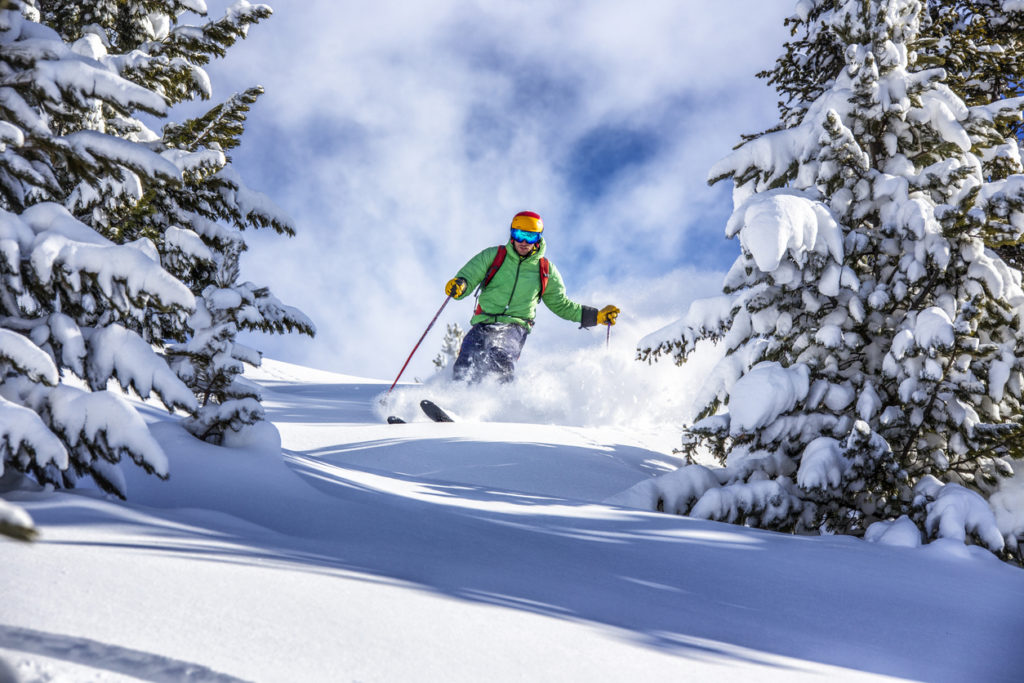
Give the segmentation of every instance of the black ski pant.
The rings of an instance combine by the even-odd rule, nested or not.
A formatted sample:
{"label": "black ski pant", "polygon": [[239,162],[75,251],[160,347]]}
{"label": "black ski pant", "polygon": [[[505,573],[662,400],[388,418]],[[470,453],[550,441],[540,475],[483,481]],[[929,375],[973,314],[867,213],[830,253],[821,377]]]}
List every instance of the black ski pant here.
{"label": "black ski pant", "polygon": [[502,382],[508,382],[513,379],[515,364],[520,355],[529,331],[521,325],[497,323],[490,324],[482,323],[473,326],[464,338],[459,355],[453,367],[454,380],[476,383],[488,376],[496,376]]}

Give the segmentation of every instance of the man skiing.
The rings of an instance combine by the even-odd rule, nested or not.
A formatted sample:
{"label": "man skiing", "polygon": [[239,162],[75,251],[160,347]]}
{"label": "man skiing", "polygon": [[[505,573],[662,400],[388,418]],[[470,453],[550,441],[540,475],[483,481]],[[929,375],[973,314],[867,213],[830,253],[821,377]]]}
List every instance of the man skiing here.
{"label": "man skiing", "polygon": [[501,382],[508,382],[513,378],[514,367],[533,324],[538,300],[542,300],[550,310],[563,319],[580,323],[581,328],[615,324],[619,309],[609,304],[600,310],[576,303],[567,298],[559,271],[544,256],[546,246],[542,235],[544,222],[536,212],[524,211],[512,217],[510,241],[504,246],[487,248],[472,258],[445,286],[445,293],[456,299],[463,299],[480,285],[481,289],[469,332],[465,337],[453,369],[455,380],[476,382],[489,375],[496,375]]}

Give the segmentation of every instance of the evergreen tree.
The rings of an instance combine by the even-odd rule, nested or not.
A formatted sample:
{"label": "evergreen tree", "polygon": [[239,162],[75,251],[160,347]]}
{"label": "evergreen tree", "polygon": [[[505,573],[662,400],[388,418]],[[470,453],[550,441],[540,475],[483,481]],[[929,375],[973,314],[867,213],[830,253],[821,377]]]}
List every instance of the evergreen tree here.
{"label": "evergreen tree", "polygon": [[[180,124],[168,123],[159,135],[127,111],[119,111],[97,103],[92,116],[81,125],[145,145],[179,169],[173,183],[154,178],[129,177],[123,182],[108,178],[101,184],[71,175],[64,184],[64,202],[76,217],[117,243],[125,243],[143,237],[155,242],[165,267],[197,294],[215,280],[217,253],[245,246],[239,231],[249,226],[271,227],[280,233],[294,235],[293,225],[267,198],[244,187],[225,154],[239,144],[247,112],[262,92],[258,86],[217,105],[204,115]],[[122,77],[162,96],[170,105],[197,98],[208,99],[212,93],[210,79],[203,67],[213,56],[221,56],[251,25],[271,15],[269,6],[237,3],[221,19],[197,25],[187,22],[191,10],[205,10],[204,5],[176,0],[140,0],[113,2],[106,0],[48,0],[43,18],[79,51],[116,69]],[[182,342],[189,331],[156,314],[153,338],[171,338]]]}
{"label": "evergreen tree", "polygon": [[[945,83],[970,106],[986,105],[1024,94],[1024,53],[1021,48],[1024,40],[1024,11],[1005,9],[1002,0],[926,0],[914,56],[919,66],[942,67],[946,74]],[[801,122],[807,106],[832,85],[846,64],[844,54],[847,44],[841,33],[828,27],[841,4],[840,0],[807,0],[798,4],[796,13],[785,20],[793,38],[784,45],[785,50],[773,68],[757,74],[776,87],[782,98],[779,103],[782,127],[790,127]],[[1020,138],[1022,123],[1013,116],[996,123],[1003,136]]]}
{"label": "evergreen tree", "polygon": [[199,392],[200,408],[185,424],[191,433],[207,441],[220,444],[228,430],[238,432],[264,418],[259,387],[241,377],[245,364],[259,366],[262,354],[236,341],[239,330],[283,333],[296,330],[312,336],[314,332],[312,324],[300,311],[283,305],[265,288],[260,288],[248,282],[238,283],[238,249],[226,251],[219,265],[216,282],[208,286],[197,301],[197,309],[189,324],[197,333],[186,343],[173,346],[167,350],[172,366],[179,377]]}
{"label": "evergreen tree", "polygon": [[726,354],[701,398],[702,415],[683,440],[692,462],[706,448],[725,466],[713,471],[694,464],[663,481],[653,503],[668,511],[798,532],[822,531],[863,534],[870,524],[910,516],[927,535],[960,536],[999,552],[1016,550],[1018,540],[1001,536],[984,498],[1009,467],[1022,427],[1024,293],[1020,274],[994,251],[998,239],[1017,244],[1024,226],[1024,175],[995,175],[988,164],[1004,151],[1019,160],[1019,149],[1005,121],[1020,114],[1023,102],[998,100],[970,106],[946,84],[947,74],[918,50],[936,50],[927,5],[919,0],[839,0],[802,3],[798,24],[806,29],[797,47],[792,42],[773,77],[786,102],[780,127],[750,139],[711,171],[711,180],[734,179],[736,209],[725,232],[740,239],[741,254],[725,279],[725,297],[695,303],[677,336],[640,349],[643,359],[671,353],[682,363],[703,338],[725,344]]}
{"label": "evergreen tree", "polygon": [[[79,218],[119,243],[144,237],[155,242],[163,266],[188,287],[198,299],[198,314],[186,320],[154,310],[146,319],[149,328],[140,331],[148,340],[177,342],[170,361],[199,399],[202,412],[185,423],[197,436],[219,443],[226,424],[237,430],[263,417],[254,386],[237,395],[241,366],[219,360],[228,357],[214,347],[236,348],[235,354],[258,366],[260,354],[236,344],[237,331],[248,329],[281,332],[295,330],[313,336],[314,325],[298,310],[281,306],[265,287],[237,283],[239,254],[247,248],[242,232],[248,228],[270,228],[279,234],[295,235],[292,223],[268,198],[247,188],[226,154],[239,145],[248,111],[264,90],[255,86],[211,108],[207,113],[181,123],[168,123],[157,136],[138,120],[108,109],[99,110],[91,123],[103,130],[145,144],[180,169],[180,183],[110,182],[99,188],[88,182],[78,183],[64,200]],[[235,3],[221,19],[194,25],[185,20],[202,7],[177,0],[104,1],[50,0],[44,16],[67,40],[87,44],[94,58],[114,63],[123,77],[164,95],[172,104],[211,94],[209,78],[202,66],[221,55],[255,23],[271,15],[269,6]],[[229,298],[247,302],[242,308],[221,309],[225,289],[236,290]],[[256,311],[260,314],[238,318],[239,311]]]}
{"label": "evergreen tree", "polygon": [[[112,494],[125,495],[124,479],[115,465],[125,455],[151,473],[167,477],[167,460],[139,415],[119,395],[105,390],[111,379],[144,398],[154,394],[169,408],[197,414],[201,404],[152,347],[170,339],[184,340],[193,330],[186,324],[197,307],[195,294],[207,291],[225,261],[231,263],[245,246],[238,230],[245,226],[266,227],[290,234],[292,228],[266,198],[245,188],[223,151],[237,143],[245,113],[260,91],[252,90],[213,108],[208,115],[155,134],[136,117],[140,112],[164,116],[169,104],[209,92],[209,81],[200,65],[220,54],[256,20],[269,14],[269,8],[237,2],[221,20],[198,27],[178,24],[185,11],[202,5],[190,2],[56,2],[9,0],[0,6],[0,248],[0,466],[29,474],[40,482],[69,487],[86,475]],[[279,331],[297,327],[312,334],[312,325],[298,312],[280,305],[265,289],[245,284],[260,316],[247,316],[246,326]]]}
{"label": "evergreen tree", "polygon": [[447,325],[445,337],[442,342],[441,350],[437,356],[432,361],[438,373],[453,365],[458,356],[465,333],[457,322]]}
{"label": "evergreen tree", "polygon": [[[0,462],[5,469],[29,473],[39,481],[68,486],[87,475],[113,494],[124,495],[123,479],[113,465],[126,455],[149,472],[167,476],[167,460],[137,413],[118,395],[105,390],[110,379],[146,398],[155,393],[169,409],[195,410],[196,400],[142,337],[131,330],[141,328],[150,309],[184,319],[194,306],[194,296],[154,260],[153,244],[145,240],[118,245],[74,218],[61,204],[63,180],[73,172],[100,185],[105,178],[135,176],[176,183],[179,169],[148,148],[81,126],[101,105],[117,111],[142,110],[160,114],[167,108],[162,96],[125,80],[107,66],[70,47],[52,30],[40,24],[36,5],[28,0],[10,0],[0,10],[0,69],[4,85],[0,90],[0,330]],[[78,381],[64,382],[70,372]]]}

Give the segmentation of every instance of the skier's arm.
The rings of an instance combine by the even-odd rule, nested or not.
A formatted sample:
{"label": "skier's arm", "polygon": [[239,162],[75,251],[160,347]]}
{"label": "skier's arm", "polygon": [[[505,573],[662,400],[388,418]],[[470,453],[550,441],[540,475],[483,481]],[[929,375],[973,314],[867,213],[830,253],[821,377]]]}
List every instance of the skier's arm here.
{"label": "skier's arm", "polygon": [[587,328],[602,324],[615,324],[615,317],[619,314],[619,309],[613,306],[607,306],[600,310],[589,306],[578,304],[568,299],[562,279],[559,273],[552,263],[550,267],[550,274],[548,286],[543,297],[544,302],[552,312],[564,319],[580,323],[581,328]]}
{"label": "skier's arm", "polygon": [[548,284],[542,299],[545,304],[554,314],[569,321],[581,323],[581,327],[588,327],[596,324],[596,309],[576,303],[567,297],[563,280],[554,264],[550,264]]}
{"label": "skier's arm", "polygon": [[[476,255],[459,270],[454,279],[456,280],[461,279],[465,281],[466,285],[465,289],[458,295],[453,298],[460,299],[464,298],[474,291],[486,275],[488,269],[493,261],[499,247],[489,247]],[[446,287],[446,293],[448,293],[447,286]]]}

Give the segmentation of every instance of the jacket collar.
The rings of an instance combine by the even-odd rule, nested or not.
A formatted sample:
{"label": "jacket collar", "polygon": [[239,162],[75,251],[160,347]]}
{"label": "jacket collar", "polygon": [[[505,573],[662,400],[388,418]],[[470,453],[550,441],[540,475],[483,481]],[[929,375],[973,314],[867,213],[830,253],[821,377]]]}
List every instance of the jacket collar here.
{"label": "jacket collar", "polygon": [[540,241],[525,257],[520,257],[519,253],[515,250],[515,246],[511,238],[506,244],[506,249],[509,256],[513,256],[519,258],[523,261],[538,260],[546,253],[546,244],[543,236]]}

